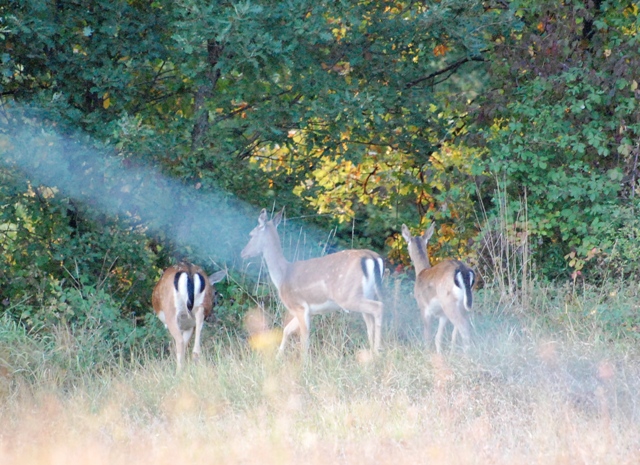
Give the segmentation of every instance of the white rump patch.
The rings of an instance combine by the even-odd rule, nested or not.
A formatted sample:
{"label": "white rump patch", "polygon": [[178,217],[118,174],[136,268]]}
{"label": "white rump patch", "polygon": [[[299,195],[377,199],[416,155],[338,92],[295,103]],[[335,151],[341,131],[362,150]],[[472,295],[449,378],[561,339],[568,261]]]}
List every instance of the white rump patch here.
{"label": "white rump patch", "polygon": [[376,295],[376,261],[372,259],[365,259],[366,275],[363,275],[362,282],[363,292],[364,296],[370,299],[374,299]]}
{"label": "white rump patch", "polygon": [[455,273],[454,279],[457,286],[463,290],[464,290],[466,286],[465,285],[464,278],[461,271],[457,270]]}
{"label": "white rump patch", "polygon": [[379,257],[377,260],[379,266],[380,274],[380,279],[382,282],[382,279],[384,275],[384,263],[383,259]]}
{"label": "white rump patch", "polygon": [[[177,293],[179,297],[185,306],[188,299],[188,294],[187,287],[189,278],[187,273],[182,272],[178,280]],[[175,307],[178,309],[179,307]]]}
{"label": "white rump patch", "polygon": [[475,278],[474,274],[470,269],[468,274],[469,278],[469,283],[465,282],[464,275],[459,269],[455,274],[454,278],[457,285],[456,288],[456,294],[459,300],[462,300],[465,308],[469,309],[468,295],[466,291],[470,292]]}
{"label": "white rump patch", "polygon": [[174,291],[174,306],[176,314],[176,318],[182,311],[188,311],[187,303],[188,299],[187,285],[188,281],[188,277],[187,273],[182,272],[178,280],[177,290]]}
{"label": "white rump patch", "polygon": [[458,301],[464,302],[466,299],[466,295],[464,277],[461,271],[457,270],[454,276],[454,280],[456,284],[452,291]]}
{"label": "white rump patch", "polygon": [[194,295],[200,294],[204,289],[204,283],[200,274],[194,274]]}
{"label": "white rump patch", "polygon": [[452,293],[456,298],[457,300],[461,300],[464,299],[465,292],[464,287],[460,287],[456,285],[457,286],[453,286]]}
{"label": "white rump patch", "polygon": [[198,307],[203,305],[204,299],[205,283],[202,279],[201,275],[195,273],[194,278],[194,308]]}

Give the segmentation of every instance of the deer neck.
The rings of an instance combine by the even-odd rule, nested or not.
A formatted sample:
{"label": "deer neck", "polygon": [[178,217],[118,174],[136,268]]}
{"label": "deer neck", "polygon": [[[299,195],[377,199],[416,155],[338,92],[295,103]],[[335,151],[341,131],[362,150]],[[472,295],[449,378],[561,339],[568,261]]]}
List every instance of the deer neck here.
{"label": "deer neck", "polygon": [[267,265],[268,271],[271,279],[275,286],[279,290],[284,279],[288,268],[290,264],[284,256],[277,231],[275,227],[271,230],[267,231],[268,235],[266,245],[263,250],[263,256]]}
{"label": "deer neck", "polygon": [[426,250],[422,249],[418,249],[416,254],[412,258],[415,270],[416,276],[418,276],[423,270],[431,268],[430,261]]}

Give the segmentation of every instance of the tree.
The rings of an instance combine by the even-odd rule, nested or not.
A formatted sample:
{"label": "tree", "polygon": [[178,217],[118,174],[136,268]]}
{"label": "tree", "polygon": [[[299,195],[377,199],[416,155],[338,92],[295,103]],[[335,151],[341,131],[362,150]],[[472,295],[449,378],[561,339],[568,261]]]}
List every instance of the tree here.
{"label": "tree", "polygon": [[491,60],[490,80],[496,83],[494,89],[477,102],[475,117],[489,150],[487,169],[506,185],[512,199],[527,198],[530,233],[540,238],[539,257],[548,271],[554,273],[565,268],[561,257],[566,255],[571,266],[578,270],[600,250],[609,251],[617,231],[624,222],[634,217],[635,193],[638,176],[638,138],[640,134],[637,71],[640,64],[637,5],[604,1],[528,2],[512,2],[516,13],[522,20],[523,28],[499,39]]}

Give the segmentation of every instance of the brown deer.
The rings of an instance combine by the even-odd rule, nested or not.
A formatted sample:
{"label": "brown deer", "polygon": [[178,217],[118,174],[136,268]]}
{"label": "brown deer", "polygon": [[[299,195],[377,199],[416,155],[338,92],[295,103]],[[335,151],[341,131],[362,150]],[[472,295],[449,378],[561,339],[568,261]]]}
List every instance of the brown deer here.
{"label": "brown deer", "polygon": [[475,273],[464,263],[457,260],[446,260],[432,267],[428,255],[427,244],[434,231],[435,224],[431,224],[422,236],[412,236],[407,226],[402,224],[402,235],[408,245],[408,251],[415,269],[416,277],[414,288],[414,295],[419,307],[424,324],[424,336],[426,343],[430,345],[431,322],[433,317],[437,317],[439,321],[435,342],[437,352],[441,353],[441,343],[444,330],[448,320],[454,325],[450,350],[454,350],[457,332],[462,336],[465,352],[470,344],[470,326],[467,313],[472,307],[472,289],[475,279]]}
{"label": "brown deer", "polygon": [[200,353],[201,335],[204,319],[211,313],[213,306],[214,290],[213,285],[225,277],[226,271],[220,271],[209,277],[200,267],[187,263],[180,263],[166,269],[152,292],[152,305],[157,316],[165,325],[176,342],[177,370],[181,370],[185,355],[186,348],[195,328],[195,340],[193,350],[193,357],[194,361],[198,360]]}
{"label": "brown deer", "polygon": [[293,317],[285,327],[278,353],[282,353],[291,334],[299,330],[303,355],[307,355],[309,344],[309,335],[312,315],[339,310],[358,312],[362,313],[367,329],[369,343],[375,354],[380,350],[383,313],[383,305],[381,301],[381,286],[384,269],[383,261],[377,253],[369,250],[346,250],[313,259],[291,262],[286,260],[281,247],[277,227],[282,219],[284,210],[280,211],[272,220],[268,220],[267,211],[263,209],[258,219],[258,226],[251,231],[249,241],[241,254],[243,258],[263,255],[272,281],[282,302]]}

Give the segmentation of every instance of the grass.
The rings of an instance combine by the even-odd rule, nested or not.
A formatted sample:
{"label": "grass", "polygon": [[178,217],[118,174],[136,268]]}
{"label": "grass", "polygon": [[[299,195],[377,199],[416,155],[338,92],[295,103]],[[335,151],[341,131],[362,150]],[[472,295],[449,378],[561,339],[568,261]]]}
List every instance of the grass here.
{"label": "grass", "polygon": [[18,326],[5,321],[0,330],[0,464],[173,464],[177,462],[265,464],[382,464],[393,463],[468,464],[640,464],[640,359],[634,333],[611,333],[603,309],[634,308],[637,292],[632,289],[602,290],[535,286],[526,309],[487,290],[476,293],[478,314],[474,316],[475,344],[468,356],[458,352],[439,356],[421,345],[421,329],[413,301],[389,294],[385,352],[375,360],[366,356],[364,326],[358,315],[335,315],[315,320],[311,358],[303,363],[292,346],[281,361],[274,358],[270,349],[252,350],[247,342],[231,338],[225,341],[206,340],[204,360],[176,375],[173,358],[144,349],[127,362],[115,358],[99,371],[78,365],[77,350],[69,349],[84,338],[59,331],[51,341],[36,340]]}

